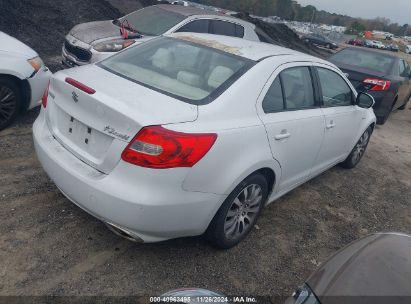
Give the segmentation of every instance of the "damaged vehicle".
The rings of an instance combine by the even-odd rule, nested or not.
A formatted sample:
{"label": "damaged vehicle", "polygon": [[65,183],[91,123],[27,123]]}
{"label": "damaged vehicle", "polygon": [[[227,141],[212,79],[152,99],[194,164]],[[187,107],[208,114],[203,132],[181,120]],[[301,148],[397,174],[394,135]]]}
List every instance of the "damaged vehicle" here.
{"label": "damaged vehicle", "polygon": [[282,47],[230,37],[206,34],[174,33],[125,50],[98,63],[61,71],[55,74],[44,96],[42,109],[33,127],[35,149],[43,168],[65,196],[87,212],[102,220],[115,232],[129,239],[140,242],[154,242],[180,237],[205,234],[210,241],[221,248],[230,248],[245,238],[255,224],[264,206],[326,170],[338,164],[351,169],[359,163],[366,149],[376,121],[372,108],[374,102],[370,94],[358,94],[343,73],[332,63]]}
{"label": "damaged vehicle", "polygon": [[66,37],[62,51],[63,65],[70,67],[93,63],[108,57],[119,51],[131,46],[164,34],[168,34],[176,32],[184,32],[207,33],[237,37],[249,40],[259,41],[258,35],[264,35],[254,24],[229,16],[191,6],[185,6],[161,4],[162,5],[149,6],[137,11],[131,13],[121,18],[114,20],[99,21],[80,24],[73,28]]}
{"label": "damaged vehicle", "polygon": [[10,36],[0,31],[0,131],[7,127],[17,118],[19,114],[40,105],[41,98],[48,84],[51,73],[36,52],[25,44]]}

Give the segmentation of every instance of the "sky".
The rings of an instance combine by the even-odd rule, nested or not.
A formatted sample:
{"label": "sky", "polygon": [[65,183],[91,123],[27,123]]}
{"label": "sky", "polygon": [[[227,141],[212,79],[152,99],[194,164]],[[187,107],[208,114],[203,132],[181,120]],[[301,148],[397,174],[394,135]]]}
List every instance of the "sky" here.
{"label": "sky", "polygon": [[389,18],[392,22],[396,22],[402,25],[406,23],[411,24],[411,0],[296,0],[302,5],[308,5],[310,4],[314,6],[319,10],[324,10],[333,13],[343,14],[355,17],[360,17],[370,19],[377,17],[384,17]]}

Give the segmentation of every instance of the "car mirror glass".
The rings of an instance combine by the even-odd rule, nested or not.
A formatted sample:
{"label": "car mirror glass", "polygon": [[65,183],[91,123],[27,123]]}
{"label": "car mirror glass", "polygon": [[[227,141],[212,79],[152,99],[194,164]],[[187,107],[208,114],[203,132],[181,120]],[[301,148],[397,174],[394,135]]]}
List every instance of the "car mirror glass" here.
{"label": "car mirror glass", "polygon": [[356,103],[359,107],[368,109],[369,108],[373,107],[375,103],[374,98],[370,95],[366,93],[362,92],[357,96],[357,98]]}

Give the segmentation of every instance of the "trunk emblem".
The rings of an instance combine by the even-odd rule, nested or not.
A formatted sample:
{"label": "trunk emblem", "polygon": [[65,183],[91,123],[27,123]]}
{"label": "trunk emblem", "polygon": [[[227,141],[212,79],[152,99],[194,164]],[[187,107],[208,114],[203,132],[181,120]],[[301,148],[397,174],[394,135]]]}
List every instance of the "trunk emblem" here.
{"label": "trunk emblem", "polygon": [[77,93],[73,91],[72,93],[72,97],[75,103],[76,102],[77,104],[78,100],[78,96],[79,97]]}

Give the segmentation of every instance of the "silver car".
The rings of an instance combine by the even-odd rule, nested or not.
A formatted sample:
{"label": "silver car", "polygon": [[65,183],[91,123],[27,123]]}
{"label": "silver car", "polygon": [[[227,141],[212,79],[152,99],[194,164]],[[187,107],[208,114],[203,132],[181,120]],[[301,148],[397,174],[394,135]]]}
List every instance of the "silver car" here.
{"label": "silver car", "polygon": [[190,6],[186,7],[177,5],[157,5],[147,7],[129,14],[121,18],[114,20],[99,21],[80,24],[74,27],[66,37],[62,51],[63,63],[69,67],[93,63],[108,57],[117,52],[125,48],[147,40],[160,35],[169,34],[176,32],[186,32],[207,33],[237,37],[253,41],[260,41],[258,32],[255,25],[237,18]]}

